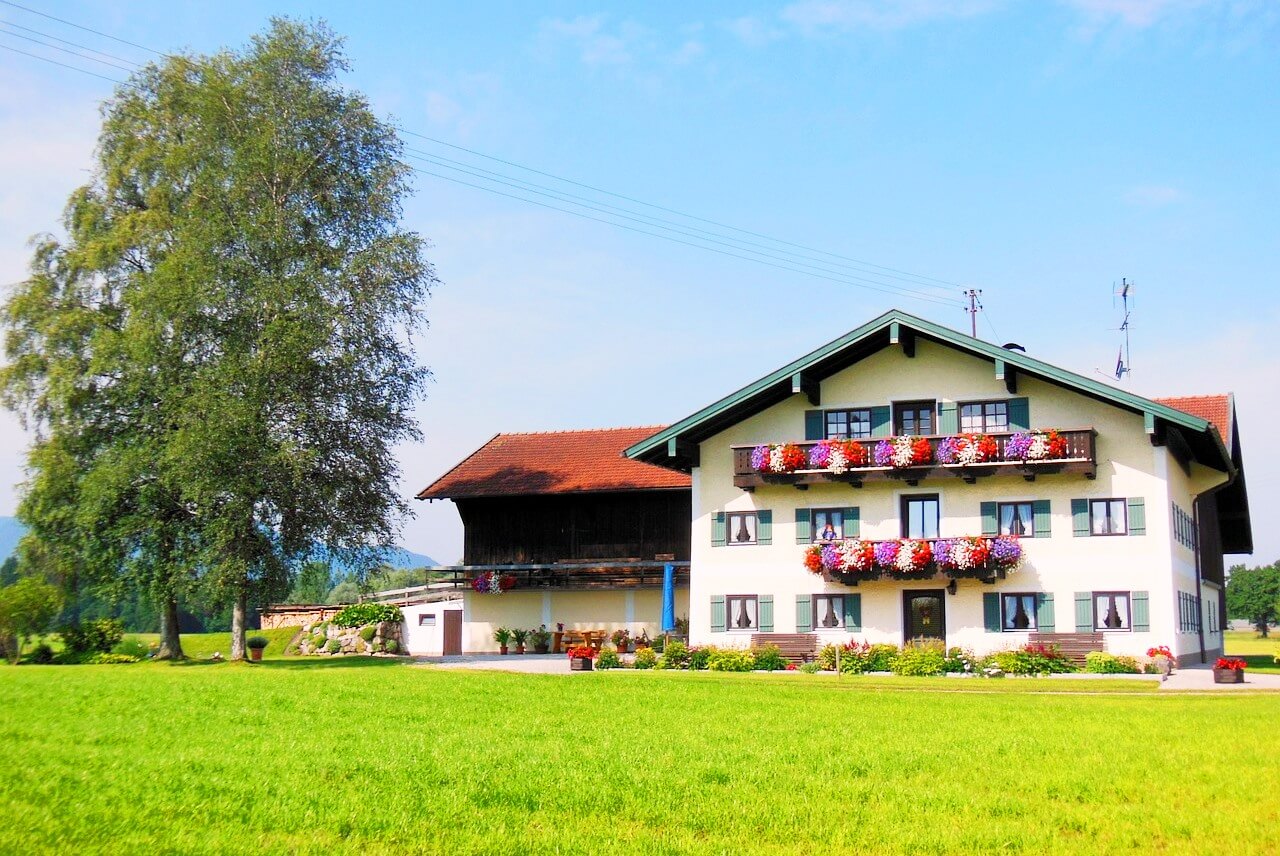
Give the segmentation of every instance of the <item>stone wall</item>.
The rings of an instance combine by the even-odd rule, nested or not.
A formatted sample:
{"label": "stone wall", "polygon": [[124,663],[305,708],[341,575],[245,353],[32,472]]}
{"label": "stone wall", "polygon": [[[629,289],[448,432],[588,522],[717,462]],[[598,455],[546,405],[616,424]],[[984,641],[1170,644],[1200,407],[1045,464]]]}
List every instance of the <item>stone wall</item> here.
{"label": "stone wall", "polygon": [[261,626],[263,630],[291,626],[304,626],[330,620],[345,605],[320,605],[274,604],[260,611]]}
{"label": "stone wall", "polygon": [[348,628],[339,627],[328,620],[305,623],[297,643],[297,652],[302,655],[389,654],[402,654],[406,651],[402,636],[402,626],[400,622],[383,622]]}

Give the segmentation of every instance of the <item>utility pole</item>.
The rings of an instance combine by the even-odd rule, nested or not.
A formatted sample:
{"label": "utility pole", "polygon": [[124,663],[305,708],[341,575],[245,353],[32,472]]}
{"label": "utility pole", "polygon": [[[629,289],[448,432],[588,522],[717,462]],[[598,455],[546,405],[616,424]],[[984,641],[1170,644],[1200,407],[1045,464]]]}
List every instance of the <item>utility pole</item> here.
{"label": "utility pole", "polygon": [[969,298],[969,304],[966,312],[970,315],[971,321],[971,336],[977,339],[976,324],[977,313],[981,307],[977,297],[982,293],[981,289],[970,288],[963,293]]}

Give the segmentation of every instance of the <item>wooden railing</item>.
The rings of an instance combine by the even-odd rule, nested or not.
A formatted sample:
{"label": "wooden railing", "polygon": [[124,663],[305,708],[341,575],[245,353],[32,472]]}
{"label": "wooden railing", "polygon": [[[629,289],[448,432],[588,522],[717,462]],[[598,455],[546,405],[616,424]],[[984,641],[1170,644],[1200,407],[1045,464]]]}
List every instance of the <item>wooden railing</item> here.
{"label": "wooden railing", "polygon": [[674,565],[674,582],[677,587],[687,587],[689,582],[689,561],[609,561],[560,563],[460,565],[430,567],[423,570],[433,578],[427,585],[372,594],[365,599],[396,601],[417,593],[435,593],[470,589],[472,581],[478,576],[490,572],[514,578],[513,590],[559,588],[660,588],[663,583],[665,564]]}
{"label": "wooden railing", "polygon": [[[938,446],[949,437],[966,435],[933,435],[926,437],[932,449],[934,461],[923,466],[899,467],[875,466],[874,452],[878,443],[887,438],[869,438],[853,440],[865,449],[868,464],[837,474],[825,469],[810,469],[806,466],[789,473],[758,472],[750,463],[756,444],[732,446],[735,485],[748,490],[767,484],[792,484],[800,488],[819,483],[849,483],[859,487],[864,480],[897,479],[913,484],[923,479],[941,477],[959,477],[970,482],[980,477],[1004,473],[1016,473],[1031,481],[1038,475],[1064,472],[1081,474],[1090,479],[1096,476],[1096,430],[1091,428],[1057,430],[1067,445],[1064,454],[1054,458],[1028,461],[1004,459],[1007,443],[1017,432],[987,433],[995,442],[998,452],[994,460],[970,465],[937,463]],[[821,441],[796,441],[807,457],[810,449]]]}

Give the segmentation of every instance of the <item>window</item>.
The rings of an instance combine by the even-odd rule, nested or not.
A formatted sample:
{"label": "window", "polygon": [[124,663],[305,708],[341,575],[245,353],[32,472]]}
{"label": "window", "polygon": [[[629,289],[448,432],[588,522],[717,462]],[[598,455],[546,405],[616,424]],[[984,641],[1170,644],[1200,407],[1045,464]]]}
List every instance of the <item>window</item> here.
{"label": "window", "polygon": [[982,433],[1005,432],[1009,431],[1008,405],[1007,401],[991,401],[967,403],[960,406],[960,428],[963,433]]}
{"label": "window", "polygon": [[419,615],[419,619],[418,622],[419,626],[431,627],[436,626],[436,614],[425,613]]}
{"label": "window", "polygon": [[1194,550],[1196,546],[1195,517],[1185,512],[1178,504],[1172,503],[1174,522],[1174,535],[1177,542],[1189,549]]}
{"label": "window", "polygon": [[842,629],[844,625],[844,595],[823,595],[813,595],[814,629]]}
{"label": "window", "polygon": [[935,402],[929,401],[896,403],[894,407],[894,422],[895,434],[899,436],[908,435],[934,435],[934,422]]}
{"label": "window", "polygon": [[1125,535],[1127,530],[1126,503],[1125,499],[1097,499],[1089,501],[1090,531],[1092,535]]}
{"label": "window", "polygon": [[758,601],[755,595],[732,595],[725,598],[728,630],[754,630],[758,628]]}
{"label": "window", "polygon": [[[843,540],[844,536],[843,521],[843,511],[836,509],[814,509],[812,513],[812,541],[816,543],[835,540]],[[826,531],[829,524],[832,531]]]}
{"label": "window", "polygon": [[1033,502],[999,503],[997,507],[998,534],[1002,536],[1014,536],[1019,537],[1030,536],[1034,537],[1033,508]]}
{"label": "window", "polygon": [[830,410],[825,412],[825,435],[827,439],[846,439],[867,438],[872,437],[871,411],[867,409],[854,409],[850,410]]}
{"label": "window", "polygon": [[1130,630],[1130,594],[1126,592],[1093,592],[1094,608],[1094,626],[1096,630]]}
{"label": "window", "polygon": [[[1178,591],[1179,609],[1179,631],[1185,633],[1196,632],[1200,630],[1201,599],[1189,593]],[[1212,616],[1210,624],[1212,628]]]}
{"label": "window", "polygon": [[747,513],[727,513],[726,520],[727,544],[732,545],[757,545],[757,516],[755,512]]}
{"label": "window", "polygon": [[1007,593],[1002,595],[1002,631],[1023,631],[1036,629],[1036,595],[1032,593]]}
{"label": "window", "polygon": [[939,528],[940,508],[938,494],[930,495],[904,496],[901,500],[901,529],[903,538],[926,539],[939,538]]}

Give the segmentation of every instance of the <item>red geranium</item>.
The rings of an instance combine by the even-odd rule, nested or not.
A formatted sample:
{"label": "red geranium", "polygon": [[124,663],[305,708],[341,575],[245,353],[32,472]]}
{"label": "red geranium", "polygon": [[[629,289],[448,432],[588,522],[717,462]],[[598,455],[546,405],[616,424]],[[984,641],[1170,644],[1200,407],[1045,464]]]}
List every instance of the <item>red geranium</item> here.
{"label": "red geranium", "polygon": [[999,449],[995,439],[987,435],[976,435],[973,439],[976,446],[976,459],[979,463],[994,460],[999,456]]}
{"label": "red geranium", "polygon": [[805,555],[804,562],[806,568],[813,573],[822,573],[821,547],[816,545],[807,550]]}
{"label": "red geranium", "polygon": [[918,437],[911,443],[911,459],[913,465],[925,465],[931,463],[933,456],[933,449],[928,439],[922,437]]}
{"label": "red geranium", "polygon": [[1046,433],[1047,443],[1047,455],[1051,458],[1059,458],[1066,457],[1067,453],[1067,440],[1057,430],[1051,429]]}
{"label": "red geranium", "polygon": [[1168,646],[1160,646],[1147,649],[1147,656],[1153,658],[1159,656],[1163,656],[1173,661],[1174,656]]}
{"label": "red geranium", "polygon": [[839,443],[839,447],[850,467],[859,467],[866,466],[869,461],[869,455],[867,447],[855,440],[844,440]]}
{"label": "red geranium", "polygon": [[590,646],[583,645],[573,647],[567,650],[568,659],[577,659],[581,658],[590,659],[594,659],[596,655],[595,649]]}
{"label": "red geranium", "polygon": [[1234,671],[1239,670],[1244,670],[1247,665],[1246,660],[1235,658],[1218,658],[1213,668],[1218,669],[1225,669]]}
{"label": "red geranium", "polygon": [[803,449],[798,445],[793,443],[788,443],[783,446],[781,452],[782,461],[784,468],[788,473],[807,466],[807,456]]}

